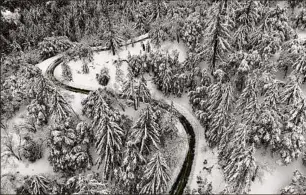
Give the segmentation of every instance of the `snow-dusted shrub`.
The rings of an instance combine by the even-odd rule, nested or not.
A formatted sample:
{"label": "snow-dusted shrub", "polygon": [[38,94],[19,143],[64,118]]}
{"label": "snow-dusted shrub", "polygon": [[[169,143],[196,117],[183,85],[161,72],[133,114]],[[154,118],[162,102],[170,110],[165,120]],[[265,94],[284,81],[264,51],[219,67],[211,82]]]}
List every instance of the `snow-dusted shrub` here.
{"label": "snow-dusted shrub", "polygon": [[36,124],[38,125],[42,125],[47,123],[48,119],[48,112],[46,106],[38,103],[39,102],[35,99],[33,100],[32,100],[31,104],[27,106],[28,114],[35,119],[36,119]]}
{"label": "snow-dusted shrub", "polygon": [[50,37],[44,38],[44,40],[38,44],[38,46],[42,59],[46,59],[50,57],[54,56],[59,53],[63,52],[67,50],[73,46],[73,43],[68,39],[69,38],[64,36],[61,36],[57,37]]}
{"label": "snow-dusted shrub", "polygon": [[281,194],[305,194],[306,192],[306,176],[302,175],[297,169],[293,174],[293,177],[291,183],[287,186],[282,189],[281,190]]}
{"label": "snow-dusted shrub", "polygon": [[90,174],[86,175],[82,174],[79,174],[79,175],[69,178],[66,183],[64,188],[71,194],[80,195],[89,195],[93,194],[96,195],[100,195],[111,194],[110,187],[106,182],[104,183],[98,176],[98,174]]}
{"label": "snow-dusted shrub", "polygon": [[71,81],[73,80],[71,68],[70,67],[66,61],[64,61],[61,65],[62,71],[62,75],[63,79],[67,81]]}
{"label": "snow-dusted shrub", "polygon": [[282,161],[286,165],[299,158],[302,153],[303,148],[306,144],[304,135],[303,134],[302,128],[297,126],[290,122],[289,121],[285,127],[285,128],[281,143],[279,150]]}
{"label": "snow-dusted shrub", "polygon": [[89,150],[90,141],[92,140],[90,130],[84,123],[80,124],[75,127],[72,123],[73,122],[68,120],[64,123],[56,125],[51,129],[50,136],[48,141],[48,145],[50,148],[50,153],[49,160],[53,167],[55,172],[61,171],[68,175],[74,174],[76,171],[80,171],[91,167],[91,159],[88,148]]}
{"label": "snow-dusted shrub", "polygon": [[24,138],[24,142],[22,146],[21,147],[21,153],[23,157],[31,162],[35,162],[36,160],[41,158],[42,156],[42,146],[41,144],[37,143],[29,136],[25,136]]}
{"label": "snow-dusted shrub", "polygon": [[100,74],[96,74],[96,78],[99,84],[103,86],[106,86],[108,83],[110,79],[109,70],[107,67],[105,67],[101,69]]}
{"label": "snow-dusted shrub", "polygon": [[20,187],[16,189],[16,193],[21,195],[46,195],[51,193],[52,187],[51,180],[46,177],[43,175],[35,175],[31,176],[26,176],[24,182],[24,184]]}

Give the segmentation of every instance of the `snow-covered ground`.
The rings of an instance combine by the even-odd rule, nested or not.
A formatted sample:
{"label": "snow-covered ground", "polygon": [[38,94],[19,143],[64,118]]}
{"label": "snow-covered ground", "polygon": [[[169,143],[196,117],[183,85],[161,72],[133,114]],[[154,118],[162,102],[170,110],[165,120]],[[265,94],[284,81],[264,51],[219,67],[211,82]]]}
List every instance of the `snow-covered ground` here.
{"label": "snow-covered ground", "polygon": [[306,175],[306,168],[302,164],[301,157],[297,160],[286,166],[279,165],[277,162],[278,160],[277,158],[273,158],[271,157],[269,152],[265,153],[263,150],[257,150],[255,154],[255,158],[257,159],[257,164],[261,166],[263,170],[260,177],[256,178],[251,188],[250,194],[276,194],[280,193],[280,190],[291,182],[292,177],[295,170],[299,170],[302,174]]}

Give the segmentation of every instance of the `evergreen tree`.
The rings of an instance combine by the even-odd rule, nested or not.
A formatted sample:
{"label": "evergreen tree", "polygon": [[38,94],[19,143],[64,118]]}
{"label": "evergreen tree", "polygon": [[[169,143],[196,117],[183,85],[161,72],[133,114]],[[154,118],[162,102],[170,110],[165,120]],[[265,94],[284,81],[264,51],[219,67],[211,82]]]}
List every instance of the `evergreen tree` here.
{"label": "evergreen tree", "polygon": [[294,70],[294,74],[296,74],[302,81],[304,84],[306,81],[306,56],[305,52],[306,54],[306,49],[303,50],[305,51],[301,53],[295,61],[293,65],[292,66]]}
{"label": "evergreen tree", "polygon": [[95,128],[97,129],[96,140],[95,145],[97,154],[99,155],[97,159],[97,163],[99,168],[101,164],[103,164],[103,168],[104,178],[109,178],[113,176],[113,172],[116,167],[117,163],[120,162],[120,152],[122,148],[122,140],[123,134],[124,136],[123,130],[119,125],[108,116],[104,116],[102,120],[100,120],[99,125]]}
{"label": "evergreen tree", "polygon": [[224,14],[224,8],[226,1],[222,1],[214,4],[211,8],[210,13],[211,17],[209,19],[204,38],[204,42],[205,44],[202,51],[198,54],[198,58],[203,59],[207,59],[210,65],[211,71],[214,72],[219,62],[223,62],[226,58],[228,52],[232,49],[230,44],[231,40],[231,36],[229,28],[230,28],[229,23],[229,18],[226,18]]}
{"label": "evergreen tree", "polygon": [[141,181],[142,171],[142,166],[146,161],[144,157],[139,153],[139,149],[133,144],[128,144],[123,154],[123,159],[121,169],[119,176],[119,183],[122,190],[122,192],[127,192],[130,194],[134,194],[139,193],[139,192],[137,188],[137,184]]}
{"label": "evergreen tree", "polygon": [[163,25],[162,21],[158,20],[154,23],[153,23],[151,27],[149,32],[149,36],[151,39],[151,43],[152,43],[158,48],[160,48],[162,42],[166,41],[168,38],[168,33],[167,35],[168,28],[164,23]]}
{"label": "evergreen tree", "polygon": [[139,31],[143,34],[148,32],[149,26],[148,22],[147,22],[145,17],[141,14],[139,14],[136,16],[136,20],[135,29],[141,30]]}
{"label": "evergreen tree", "polygon": [[221,159],[220,163],[224,170],[225,178],[229,185],[228,189],[230,193],[248,193],[250,190],[251,183],[256,176],[258,167],[255,162],[255,158],[253,157],[255,150],[254,146],[247,146],[247,139],[249,128],[246,124],[238,124],[237,126],[235,122],[229,126],[229,130],[225,133],[223,138],[221,140],[221,153],[218,155]]}
{"label": "evergreen tree", "polygon": [[292,75],[293,76],[289,77],[289,81],[285,84],[283,92],[281,94],[282,99],[281,100],[284,104],[288,105],[292,104],[295,105],[295,104],[303,99],[303,93],[299,84],[298,78],[297,77]]}
{"label": "evergreen tree", "polygon": [[68,118],[68,117],[77,116],[77,115],[72,108],[68,103],[58,91],[55,91],[51,98],[51,102],[50,109],[51,117],[54,118],[56,122],[62,121]]}
{"label": "evergreen tree", "polygon": [[204,86],[199,86],[201,87],[197,87],[194,91],[190,91],[188,95],[189,97],[189,101],[194,109],[196,110],[203,109],[205,104],[206,104],[205,101],[207,101],[208,97],[208,87]]}
{"label": "evergreen tree", "polygon": [[51,180],[46,177],[42,175],[34,175],[32,176],[26,176],[25,179],[24,184],[20,187],[16,189],[17,194],[23,194],[40,195],[46,195],[50,193],[51,191]]}
{"label": "evergreen tree", "polygon": [[191,14],[186,18],[184,23],[180,31],[181,31],[182,37],[183,42],[186,44],[190,51],[191,49],[192,53],[198,45],[202,39],[204,34],[203,27],[204,29],[204,24],[199,15],[194,13],[195,14]]}
{"label": "evergreen tree", "polygon": [[258,87],[259,85],[258,80],[256,75],[249,75],[247,80],[246,83],[246,87],[244,88],[237,101],[236,110],[237,108],[238,113],[245,115],[246,109],[249,104],[254,103],[258,105],[257,100],[259,93]]}
{"label": "evergreen tree", "polygon": [[220,141],[222,136],[226,130],[225,128],[227,127],[229,122],[230,116],[230,112],[232,111],[235,100],[231,83],[225,83],[227,84],[220,85],[218,85],[222,87],[218,89],[222,91],[218,91],[217,92],[218,88],[213,88],[213,91],[211,91],[211,95],[208,101],[209,107],[208,105],[209,116],[208,114],[209,121],[209,125],[208,123],[209,128],[207,129],[205,134],[207,139],[208,139],[210,146],[214,146],[219,144]]}
{"label": "evergreen tree", "polygon": [[168,167],[165,159],[160,152],[156,152],[150,160],[146,166],[144,173],[143,179],[140,184],[140,193],[143,194],[156,194],[165,193],[168,181],[170,180],[169,169],[169,167]]}
{"label": "evergreen tree", "polygon": [[64,80],[68,81],[72,81],[73,79],[71,69],[69,65],[68,65],[66,61],[61,64],[62,72],[62,76]]}
{"label": "evergreen tree", "polygon": [[[53,167],[55,172],[61,171],[67,175],[71,175],[78,171],[84,170],[86,168],[90,168],[92,163],[91,158],[89,152],[89,147],[90,143],[87,140],[93,139],[89,137],[92,134],[88,132],[88,137],[81,134],[76,134],[80,132],[78,132],[73,125],[69,119],[63,123],[56,125],[52,128],[50,132],[50,136],[48,141],[48,145],[50,148],[50,153],[49,160]],[[90,131],[88,128],[86,131]]]}
{"label": "evergreen tree", "polygon": [[107,44],[106,45],[112,52],[113,55],[115,55],[118,50],[122,45],[124,41],[122,37],[117,33],[120,32],[115,29],[109,13],[109,9],[110,5],[109,4],[109,0],[105,1],[103,7],[104,5],[104,10],[105,16],[107,20],[107,29],[108,31],[106,37]]}
{"label": "evergreen tree", "polygon": [[258,167],[255,162],[255,158],[253,157],[255,150],[254,146],[253,146],[246,148],[240,147],[239,149],[235,149],[231,154],[230,159],[231,159],[228,163],[224,168],[224,172],[226,176],[226,181],[230,184],[232,189],[232,193],[248,193],[250,190],[251,184],[254,179],[252,179],[256,176],[256,172]]}
{"label": "evergreen tree", "polygon": [[262,5],[258,2],[252,1],[244,1],[246,2],[242,2],[238,5],[240,5],[236,11],[236,26],[235,28],[237,29],[234,34],[234,44],[235,42],[239,50],[250,47],[249,46],[249,36],[255,29],[256,23],[257,25],[259,18],[260,20],[260,10],[262,9]]}
{"label": "evergreen tree", "polygon": [[136,111],[138,107],[137,106],[136,90],[135,88],[134,79],[133,77],[129,77],[127,81],[125,81],[122,88],[121,93],[120,95],[124,98],[129,100],[132,99],[134,103],[134,108]]}
{"label": "evergreen tree", "polygon": [[298,102],[292,106],[289,112],[289,121],[291,122],[302,129],[303,132],[306,132],[306,99],[304,96],[303,99]]}
{"label": "evergreen tree", "polygon": [[142,110],[141,109],[141,113],[140,117],[133,126],[132,128],[133,130],[131,134],[130,142],[134,144],[140,144],[139,149],[140,147],[140,152],[141,154],[146,151],[150,151],[149,147],[151,143],[156,148],[158,148],[158,144],[160,143],[160,128],[156,121],[157,121],[157,117],[156,113],[151,106],[148,105],[147,107]]}
{"label": "evergreen tree", "polygon": [[147,83],[144,77],[143,76],[139,79],[138,84],[137,88],[136,86],[137,101],[138,105],[136,106],[139,107],[139,103],[140,101],[145,102],[149,102],[151,99],[151,95],[149,90],[147,86]]}

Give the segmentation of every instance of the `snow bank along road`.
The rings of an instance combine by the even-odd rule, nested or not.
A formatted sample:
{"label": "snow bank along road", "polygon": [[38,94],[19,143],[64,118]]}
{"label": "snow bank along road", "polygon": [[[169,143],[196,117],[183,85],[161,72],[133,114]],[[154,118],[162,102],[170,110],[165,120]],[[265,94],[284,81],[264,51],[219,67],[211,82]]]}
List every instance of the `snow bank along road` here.
{"label": "snow bank along road", "polygon": [[[194,158],[195,152],[195,134],[192,126],[186,118],[186,117],[177,111],[178,117],[186,132],[189,136],[189,148],[187,153],[182,167],[172,187],[171,186],[170,194],[181,195],[182,195],[186,186],[188,182],[188,179],[190,175]],[[63,62],[63,58],[59,56],[59,58],[49,65],[45,73],[47,77],[48,78],[56,85],[60,87],[69,91],[75,92],[78,93],[87,94],[92,90],[78,88],[71,86],[65,84],[59,81],[55,78],[54,73],[55,68]],[[109,49],[106,48],[98,48],[94,50],[104,51]],[[163,107],[166,109],[170,107],[170,105],[165,103],[164,102]],[[141,41],[148,38],[149,37],[145,37],[136,41],[137,42]],[[158,101],[154,99],[153,103],[158,103]],[[127,43],[130,44],[132,43]]]}

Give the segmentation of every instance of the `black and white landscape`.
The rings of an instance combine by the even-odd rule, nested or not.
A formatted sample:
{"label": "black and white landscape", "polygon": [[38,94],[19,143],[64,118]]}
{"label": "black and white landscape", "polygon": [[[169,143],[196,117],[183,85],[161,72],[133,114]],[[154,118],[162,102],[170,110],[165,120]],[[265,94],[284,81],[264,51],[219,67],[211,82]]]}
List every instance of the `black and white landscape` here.
{"label": "black and white landscape", "polygon": [[0,27],[1,53],[1,194],[20,194],[33,195],[56,194],[94,195],[111,194],[306,194],[306,1],[228,0],[186,1],[148,0],[5,0],[0,4],[1,14]]}

